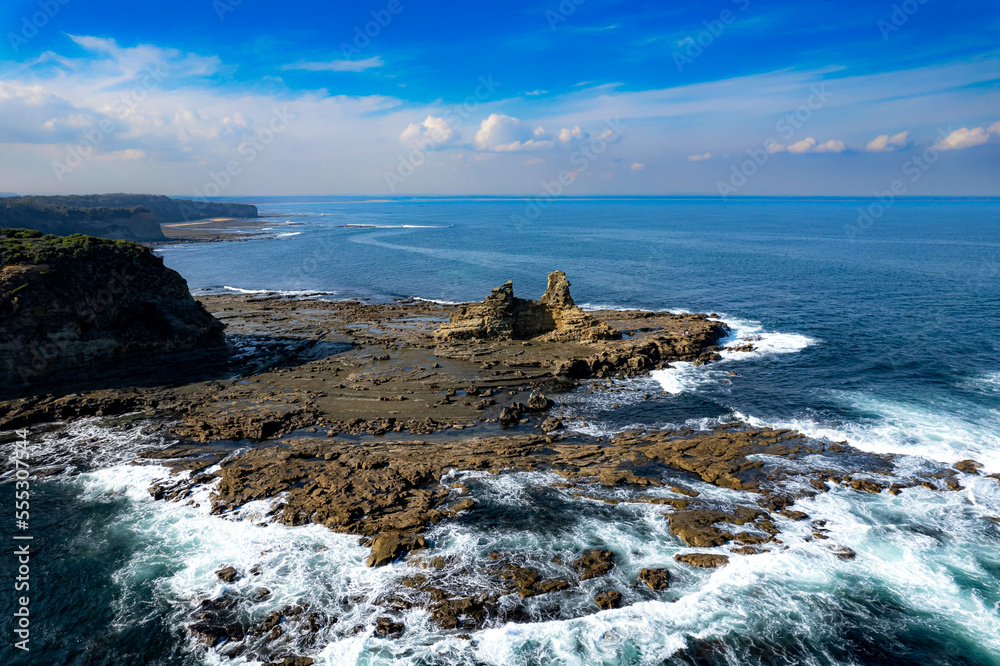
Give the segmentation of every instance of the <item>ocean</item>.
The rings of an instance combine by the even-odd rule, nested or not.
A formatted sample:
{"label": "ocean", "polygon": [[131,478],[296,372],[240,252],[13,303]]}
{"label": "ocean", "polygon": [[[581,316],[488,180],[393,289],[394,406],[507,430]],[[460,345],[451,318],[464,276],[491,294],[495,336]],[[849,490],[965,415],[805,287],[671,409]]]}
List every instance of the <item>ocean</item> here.
{"label": "ocean", "polygon": [[[621,308],[715,313],[730,324],[733,340],[753,342],[755,352],[725,352],[723,360],[702,367],[683,363],[617,384],[615,394],[577,390],[563,397],[562,413],[573,429],[602,438],[630,428],[703,428],[730,421],[796,429],[814,437],[896,457],[900,472],[972,458],[993,474],[1000,466],[1000,199],[900,199],[878,209],[864,199],[592,199],[543,202],[538,208],[521,199],[393,199],[257,197],[270,236],[235,242],[168,245],[158,249],[166,264],[186,278],[193,292],[280,292],[298,298],[419,298],[449,302],[479,300],[508,279],[519,297],[538,298],[551,270],[565,270],[576,302],[586,308]],[[480,629],[469,640],[441,630],[414,610],[399,641],[332,629],[307,646],[293,646],[322,664],[505,665],[578,664],[1000,664],[1000,525],[984,519],[1000,515],[1000,482],[984,476],[960,475],[963,491],[941,493],[917,487],[894,497],[836,489],[797,504],[858,556],[844,561],[808,539],[809,525],[783,525],[789,547],[735,560],[723,569],[678,571],[672,559],[682,546],[654,505],[596,503],[558,493],[544,471],[491,475],[457,471],[483,509],[432,530],[438,553],[459,558],[500,549],[545,555],[595,546],[613,549],[620,562],[611,577],[627,602],[621,609],[590,613],[585,593],[540,603],[527,622]],[[224,591],[213,571],[224,565],[266,561],[260,581],[274,593],[259,613],[302,601],[337,610],[341,627],[370,624],[379,611],[368,602],[408,574],[404,564],[369,570],[357,539],[320,528],[257,524],[267,506],[247,506],[244,521],[225,520],[194,506],[151,500],[146,488],[166,470],[128,464],[136,450],[168,442],[144,426],[106,427],[81,419],[63,433],[38,434],[30,446],[38,461],[71,463],[81,473],[38,480],[32,506],[38,513],[33,649],[3,662],[33,664],[254,664],[197,649],[185,630],[199,598]],[[653,598],[630,586],[639,568],[669,566],[676,574],[667,598]],[[724,499],[734,492],[700,483],[697,489]],[[8,618],[12,594],[4,594],[3,611]]]}

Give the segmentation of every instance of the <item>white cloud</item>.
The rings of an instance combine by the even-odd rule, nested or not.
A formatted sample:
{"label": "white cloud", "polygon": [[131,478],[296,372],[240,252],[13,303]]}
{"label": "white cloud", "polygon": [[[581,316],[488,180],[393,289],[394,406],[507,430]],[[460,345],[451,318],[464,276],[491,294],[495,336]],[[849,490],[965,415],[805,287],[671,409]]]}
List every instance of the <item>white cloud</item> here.
{"label": "white cloud", "polygon": [[399,139],[404,144],[425,149],[448,144],[457,140],[458,136],[454,129],[441,117],[429,116],[421,124],[412,123],[400,134]]}
{"label": "white cloud", "polygon": [[576,141],[586,139],[588,135],[582,131],[579,124],[572,129],[563,128],[559,132],[557,137],[560,143],[567,144]]}
{"label": "white cloud", "polygon": [[812,137],[808,137],[799,141],[786,146],[775,142],[767,144],[765,147],[770,154],[785,152],[793,154],[816,153],[837,153],[844,152],[847,148],[846,144],[840,140],[829,140],[820,144]]}
{"label": "white cloud", "polygon": [[953,131],[946,137],[933,146],[939,150],[954,150],[967,148],[985,144],[989,139],[989,134],[983,127],[976,127],[971,129],[965,128],[961,128]]}
{"label": "white cloud", "polygon": [[689,155],[687,158],[688,161],[696,162],[711,159],[713,153],[709,152],[702,153],[704,154],[699,154]]}
{"label": "white cloud", "polygon": [[385,64],[380,56],[373,56],[375,57],[357,60],[336,60],[325,62],[299,62],[282,66],[281,70],[300,70],[316,72],[328,71],[343,72],[359,72],[374,68],[382,67]]}
{"label": "white cloud", "polygon": [[630,171],[634,173],[642,170],[646,167],[644,163],[637,162],[633,162],[633,163],[630,167]]}
{"label": "white cloud", "polygon": [[990,126],[988,129],[988,132],[994,134],[1000,134],[1000,121],[998,121]]}
{"label": "white cloud", "polygon": [[557,145],[567,146],[579,141],[587,140],[590,136],[578,126],[571,128],[563,128],[554,133],[547,132],[541,126],[532,129],[517,118],[503,114],[493,113],[482,121],[474,139],[475,146],[481,150],[497,152],[513,152],[550,149]]}
{"label": "white cloud", "polygon": [[510,152],[542,149],[552,147],[553,141],[545,138],[546,134],[541,127],[532,130],[521,123],[520,119],[502,114],[493,113],[481,122],[480,128],[475,135],[474,143],[478,149],[499,152]]}
{"label": "white cloud", "polygon": [[842,153],[846,148],[845,142],[838,140],[829,140],[829,141],[822,143],[813,148],[812,152],[823,153],[829,152],[832,153]]}
{"label": "white cloud", "polygon": [[799,154],[808,152],[814,148],[817,144],[816,140],[810,136],[804,139],[789,145],[786,149],[787,153]]}
{"label": "white cloud", "polygon": [[535,96],[545,94],[549,91],[545,90],[533,90],[535,91],[530,91],[523,93],[526,95],[531,96]]}
{"label": "white cloud", "polygon": [[886,152],[895,150],[897,148],[905,148],[909,142],[909,131],[904,131],[891,136],[887,134],[880,135],[866,144],[865,151],[872,152]]}

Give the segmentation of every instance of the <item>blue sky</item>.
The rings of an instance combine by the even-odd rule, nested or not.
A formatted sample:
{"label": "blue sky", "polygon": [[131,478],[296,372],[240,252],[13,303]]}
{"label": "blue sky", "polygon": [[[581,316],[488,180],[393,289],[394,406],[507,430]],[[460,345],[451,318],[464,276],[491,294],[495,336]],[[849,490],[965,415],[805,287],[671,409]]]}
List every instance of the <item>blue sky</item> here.
{"label": "blue sky", "polygon": [[182,0],[169,4],[79,0],[6,0],[0,13],[0,190],[20,193],[134,191],[225,197],[261,194],[538,194],[871,195],[896,188],[899,195],[1000,195],[1000,5],[993,1],[787,2],[760,0],[658,3],[602,0],[484,3],[383,0],[350,3],[298,2],[281,5],[253,0]]}

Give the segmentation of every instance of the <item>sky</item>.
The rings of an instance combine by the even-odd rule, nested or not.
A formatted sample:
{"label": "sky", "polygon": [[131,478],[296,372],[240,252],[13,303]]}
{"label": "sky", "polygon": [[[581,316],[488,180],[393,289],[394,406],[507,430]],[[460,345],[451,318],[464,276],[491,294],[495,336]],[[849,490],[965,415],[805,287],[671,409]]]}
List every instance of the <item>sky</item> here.
{"label": "sky", "polygon": [[993,0],[828,1],[723,0],[712,2],[638,2],[603,0],[482,3],[400,0],[264,2],[260,0],[177,0],[167,3],[103,0],[5,0],[0,7],[0,193],[144,192],[182,196],[327,195],[425,195],[1000,196],[1000,4]]}

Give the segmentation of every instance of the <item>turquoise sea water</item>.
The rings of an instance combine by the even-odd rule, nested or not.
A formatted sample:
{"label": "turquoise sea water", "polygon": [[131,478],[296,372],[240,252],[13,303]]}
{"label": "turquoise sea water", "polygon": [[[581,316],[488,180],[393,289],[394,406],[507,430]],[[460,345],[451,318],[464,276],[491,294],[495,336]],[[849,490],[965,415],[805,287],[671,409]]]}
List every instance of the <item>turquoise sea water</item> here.
{"label": "turquoise sea water", "polygon": [[[864,200],[584,200],[545,204],[536,219],[524,222],[525,200],[459,200],[386,201],[257,198],[275,236],[240,242],[164,246],[166,265],[182,273],[196,293],[230,290],[280,291],[299,296],[478,300],[510,278],[520,297],[540,296],[549,270],[566,270],[576,301],[584,306],[717,312],[756,352],[726,354],[724,361],[701,368],[680,364],[629,384],[612,399],[581,391],[566,397],[565,416],[581,432],[605,435],[630,427],[705,426],[728,420],[797,428],[813,436],[878,453],[898,453],[902,471],[971,458],[1000,473],[1000,202],[991,200],[899,200],[870,225],[856,225]],[[897,497],[835,490],[799,504],[814,518],[826,520],[832,538],[859,553],[847,562],[803,537],[809,526],[782,525],[789,549],[739,559],[719,571],[678,571],[668,598],[656,598],[630,586],[639,568],[671,564],[681,545],[652,505],[595,505],[551,490],[542,472],[501,476],[464,475],[482,509],[431,533],[441,553],[462,558],[513,548],[546,568],[553,552],[610,547],[620,560],[610,583],[625,595],[627,607],[592,615],[581,612],[586,593],[534,609],[531,622],[481,629],[470,642],[438,630],[415,611],[400,642],[332,629],[311,646],[289,646],[328,664],[1000,664],[1000,529],[984,517],[1000,515],[1000,482],[961,474],[964,491],[944,493],[915,488]],[[83,474],[44,482],[39,500],[50,508],[40,566],[39,652],[18,664],[251,663],[197,650],[182,630],[199,598],[226,592],[212,572],[224,564],[261,565],[276,599],[251,612],[262,613],[301,600],[336,611],[345,627],[374,622],[375,607],[344,601],[345,590],[374,595],[408,573],[405,565],[369,570],[354,539],[318,528],[266,527],[220,519],[196,508],[149,500],[145,488],[163,470],[128,466],[129,453],[157,439],[141,429],[106,430],[82,421],[64,438],[42,437],[34,444],[38,457],[74,459]],[[95,444],[114,451],[98,459],[74,452]],[[724,498],[727,492],[702,484],[697,489]]]}

